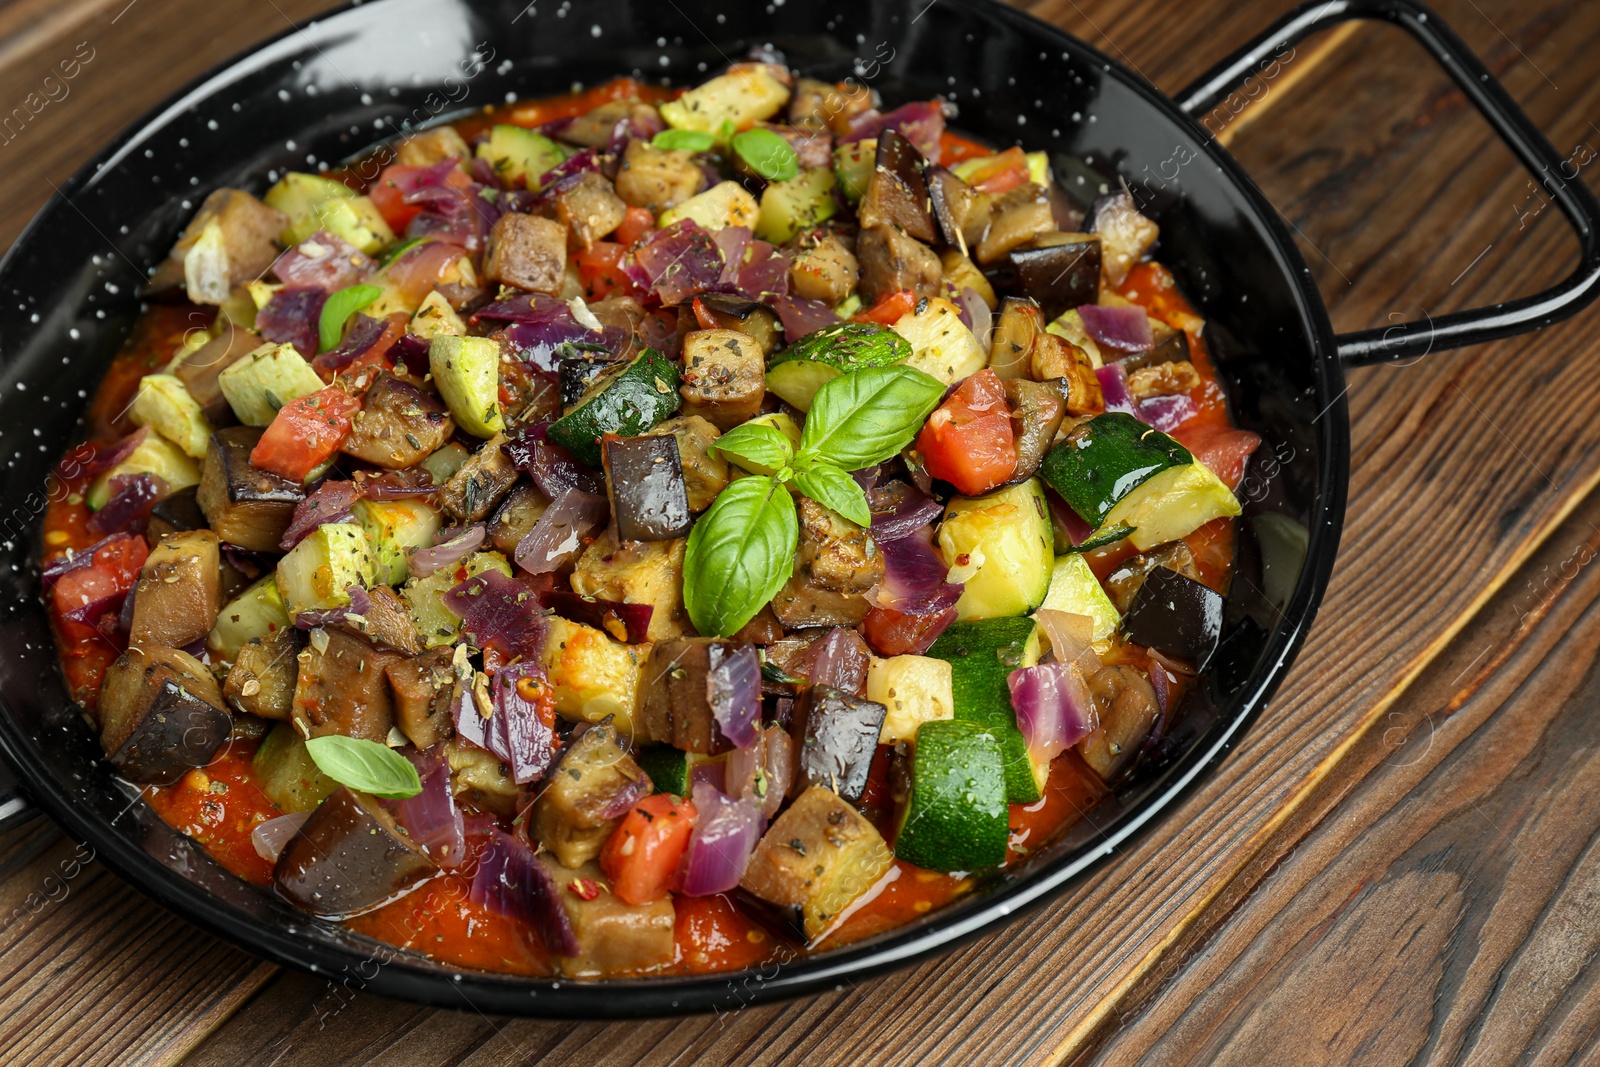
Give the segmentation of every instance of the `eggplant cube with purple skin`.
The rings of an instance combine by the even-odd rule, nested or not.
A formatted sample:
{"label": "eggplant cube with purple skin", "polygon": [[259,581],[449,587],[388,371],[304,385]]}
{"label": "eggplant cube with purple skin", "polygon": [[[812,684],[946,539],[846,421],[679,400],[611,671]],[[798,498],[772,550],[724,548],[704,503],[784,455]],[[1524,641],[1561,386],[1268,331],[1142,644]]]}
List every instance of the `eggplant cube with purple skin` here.
{"label": "eggplant cube with purple skin", "polygon": [[262,429],[235,425],[215,431],[210,438],[196,499],[211,528],[223,542],[253,551],[276,552],[298,504],[306,497],[302,486],[253,466],[248,458],[262,435]]}
{"label": "eggplant cube with purple skin", "polygon": [[887,711],[885,705],[860,698],[825,685],[811,685],[795,703],[790,728],[795,750],[795,788],[797,792],[811,785],[827,786],[848,801],[858,802],[862,797]]}
{"label": "eggplant cube with purple skin", "polygon": [[594,725],[577,738],[553,770],[532,809],[530,832],[565,868],[579,868],[597,857],[607,839],[629,809],[652,790],[650,778],[629,753],[625,742],[611,722]]}
{"label": "eggplant cube with purple skin", "polygon": [[990,278],[998,292],[1031,298],[1039,304],[1045,320],[1054,320],[1067,311],[1085,305],[1094,305],[1098,302],[1102,260],[1102,243],[1097,235],[1049,233],[1010,251],[990,273]]}
{"label": "eggplant cube with purple skin", "polygon": [[1158,566],[1151,571],[1135,596],[1123,621],[1124,631],[1130,641],[1192,664],[1197,670],[1202,669],[1220,640],[1223,617],[1223,599],[1221,595],[1199,582],[1165,566]]}
{"label": "eggplant cube with purple skin", "polygon": [[163,784],[175,782],[191,769],[206,765],[228,737],[233,719],[223,708],[222,694],[208,669],[191,655],[172,648],[134,646],[117,659],[106,671],[97,709],[103,747],[115,768],[131,781]]}
{"label": "eggplant cube with purple skin", "polygon": [[274,882],[280,894],[302,909],[321,916],[344,916],[366,910],[395,897],[435,872],[437,866],[400,831],[393,815],[372,798],[341,786],[327,797],[280,853],[274,872]]}
{"label": "eggplant cube with purple skin", "polygon": [[606,437],[602,443],[606,481],[617,537],[624,541],[664,541],[683,537],[688,533],[692,520],[678,447],[674,436],[649,435],[636,437]]}
{"label": "eggplant cube with purple skin", "polygon": [[[759,719],[759,666],[752,672],[737,669],[755,661],[754,647],[711,638],[687,637],[661,642],[652,649],[641,700],[640,717],[647,736],[688,752],[714,756],[738,746],[747,728],[752,736]],[[741,688],[740,678],[750,684]]]}

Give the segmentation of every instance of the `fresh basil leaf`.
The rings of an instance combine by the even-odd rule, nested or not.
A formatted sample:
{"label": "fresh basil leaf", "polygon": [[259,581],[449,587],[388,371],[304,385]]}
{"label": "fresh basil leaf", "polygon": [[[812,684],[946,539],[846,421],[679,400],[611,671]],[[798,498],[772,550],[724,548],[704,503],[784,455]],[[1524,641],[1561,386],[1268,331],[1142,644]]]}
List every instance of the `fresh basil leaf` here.
{"label": "fresh basil leaf", "polygon": [[740,132],[732,138],[731,145],[734,151],[756,174],[769,181],[788,181],[798,176],[800,170],[797,154],[787,140],[770,130],[757,128]]}
{"label": "fresh basil leaf", "polygon": [[774,472],[788,466],[793,457],[793,447],[788,437],[775,427],[765,423],[746,423],[735,427],[715,441],[713,448],[725,458],[743,461]]}
{"label": "fresh basil leaf", "polygon": [[345,323],[352,315],[376,301],[384,291],[376,285],[358,284],[341,289],[330,295],[324,304],[319,319],[319,352],[329,351],[338,345]]}
{"label": "fresh basil leaf", "polygon": [[680,129],[668,129],[654,136],[651,142],[652,147],[662,150],[684,150],[697,153],[708,151],[713,148],[716,142],[714,135],[707,131]]}
{"label": "fresh basil leaf", "polygon": [[945,386],[930,375],[904,365],[858,369],[827,382],[817,392],[805,421],[797,463],[820,457],[847,471],[859,470],[891,458],[909,444],[944,396]]}
{"label": "fresh basil leaf", "polygon": [[689,618],[702,636],[729,636],[743,627],[778,593],[793,571],[798,540],[798,526],[794,502],[786,487],[773,477],[745,477],[732,482],[693,526],[687,545],[684,566],[684,599]]}
{"label": "fresh basil leaf", "polygon": [[334,734],[306,740],[306,750],[321,772],[333,780],[354,790],[382,798],[401,799],[418,795],[422,788],[418,772],[412,763],[399,753],[380,743]]}
{"label": "fresh basil leaf", "polygon": [[804,495],[863,527],[870,526],[872,515],[865,493],[852,476],[831,463],[819,461],[795,472],[792,480],[796,488]]}

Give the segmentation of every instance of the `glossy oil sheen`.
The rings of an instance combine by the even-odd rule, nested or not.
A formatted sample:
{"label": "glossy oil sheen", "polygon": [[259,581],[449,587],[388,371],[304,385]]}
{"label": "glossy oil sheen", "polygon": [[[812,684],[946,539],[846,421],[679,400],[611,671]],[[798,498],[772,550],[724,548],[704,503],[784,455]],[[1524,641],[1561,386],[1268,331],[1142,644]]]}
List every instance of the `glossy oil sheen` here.
{"label": "glossy oil sheen", "polygon": [[[1343,508],[1348,430],[1331,330],[1308,274],[1277,217],[1239,168],[1166,98],[1095,50],[1010,9],[978,0],[923,0],[813,0],[782,5],[600,0],[571,5],[473,0],[381,0],[338,12],[221,67],[155,111],[64,186],[0,264],[0,495],[6,502],[0,571],[6,601],[0,621],[0,746],[31,796],[124,877],[192,921],[269,959],[331,975],[361,974],[360,988],[414,1000],[505,1014],[620,1017],[722,1008],[824,989],[949,948],[1052,896],[1169,808],[1226,753],[1281,678],[1311,619],[1331,568]],[[263,192],[269,171],[308,167],[307,154],[335,163],[418,122],[518,96],[550,95],[626,72],[688,84],[761,42],[775,44],[804,72],[835,80],[854,73],[893,104],[943,93],[960,104],[958,127],[982,137],[1084,156],[1103,173],[1126,177],[1164,230],[1159,252],[1200,308],[1240,426],[1259,432],[1280,463],[1275,478],[1245,481],[1238,575],[1212,672],[1177,727],[1150,754],[1145,772],[1068,835],[956,905],[864,942],[753,973],[585,984],[486,974],[462,974],[313,919],[225,872],[116,781],[64,687],[38,592],[38,529],[54,460],[79,437],[78,414],[139,309],[134,294],[143,272],[160,260],[207,190],[228,184]],[[1138,179],[1177,157],[1188,160],[1165,188],[1146,191]]]}

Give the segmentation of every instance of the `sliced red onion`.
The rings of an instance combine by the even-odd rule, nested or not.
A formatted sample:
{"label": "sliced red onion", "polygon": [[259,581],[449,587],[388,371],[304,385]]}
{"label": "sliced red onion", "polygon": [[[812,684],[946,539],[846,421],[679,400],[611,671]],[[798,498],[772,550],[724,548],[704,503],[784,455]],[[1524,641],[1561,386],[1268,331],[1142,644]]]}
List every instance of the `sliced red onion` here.
{"label": "sliced red onion", "polygon": [[299,630],[309,631],[323,626],[348,624],[350,615],[364,617],[370,613],[372,606],[370,596],[364,588],[358,585],[349,585],[346,591],[349,601],[346,605],[333,608],[306,610],[296,615],[294,623]]}
{"label": "sliced red onion", "polygon": [[443,868],[449,870],[460,869],[467,861],[465,826],[462,811],[455,801],[449,765],[438,758],[426,769],[419,767],[422,774],[422,790],[418,795],[392,802],[396,817],[411,839]]}
{"label": "sliced red onion", "polygon": [[1148,672],[1148,677],[1157,702],[1157,706],[1163,717],[1170,714],[1174,701],[1174,679],[1160,664],[1152,663],[1151,668]]}
{"label": "sliced red onion", "polygon": [[430,340],[419,335],[407,333],[401,336],[390,348],[389,355],[394,359],[397,368],[414,377],[421,377],[429,373],[429,356]]}
{"label": "sliced red onion", "polygon": [[729,891],[737,887],[759,840],[764,822],[760,807],[752,800],[731,798],[703,783],[695,786],[691,794],[697,813],[686,857],[682,893],[691,896],[702,896]]}
{"label": "sliced red onion", "polygon": [[786,340],[791,344],[812,333],[838,323],[842,320],[828,305],[816,300],[788,295],[771,298],[770,304],[777,313],[785,331]]}
{"label": "sliced red onion", "polygon": [[309,533],[324,524],[345,522],[353,518],[353,506],[361,494],[352,481],[328,480],[323,482],[297,505],[280,543],[280,548],[286,552],[291,550]]}
{"label": "sliced red onion", "polygon": [[485,186],[472,182],[468,187],[442,186],[419,189],[405,197],[406,203],[421,204],[423,209],[408,223],[405,234],[406,239],[431,238],[457,246],[471,254],[483,250],[489,230],[502,214],[501,208],[483,196]]}
{"label": "sliced red onion", "polygon": [[[393,338],[398,331],[390,332],[391,324],[386,320],[373,318],[357,312],[352,317],[338,345],[329,351],[316,356],[312,361],[312,365],[326,380],[360,358],[376,351],[387,336]],[[391,339],[387,347],[394,346]]]}
{"label": "sliced red onion", "polygon": [[279,289],[256,314],[255,331],[268,341],[291,344],[307,359],[314,357],[318,349],[319,323],[322,308],[329,294],[324,288],[308,286]]}
{"label": "sliced red onion", "polygon": [[275,864],[282,851],[311,816],[311,811],[283,814],[258,824],[251,830],[251,842],[256,852],[263,859]]}
{"label": "sliced red onion", "polygon": [[[73,607],[61,613],[63,617],[77,623],[96,627],[103,617],[116,615],[125,609],[131,613],[133,597],[130,590],[121,590]],[[131,626],[131,614],[128,620]]]}
{"label": "sliced red onion", "polygon": [[1107,411],[1114,411],[1135,414],[1134,401],[1128,388],[1125,368],[1119,363],[1113,362],[1096,369],[1095,373],[1102,390]]}
{"label": "sliced red onion", "polygon": [[736,748],[747,748],[755,744],[760,721],[760,662],[755,646],[745,645],[732,649],[716,643],[709,649],[709,669],[706,676],[707,700],[712,712],[715,728],[722,738]]}
{"label": "sliced red onion", "polygon": [[500,669],[494,676],[494,712],[488,748],[504,760],[514,782],[523,785],[542,779],[555,761],[558,743],[553,710],[553,700],[543,666],[539,662],[523,661]]}
{"label": "sliced red onion", "polygon": [[684,219],[658,231],[640,243],[634,253],[635,260],[645,273],[649,289],[656,294],[664,306],[675,306],[702,292],[718,286],[725,264],[721,249],[708,233],[692,220]]}
{"label": "sliced red onion", "polygon": [[985,353],[990,349],[994,324],[993,312],[978,292],[970,287],[963,287],[957,299],[956,304],[965,310],[969,321],[969,327]]}
{"label": "sliced red onion", "polygon": [[894,129],[916,146],[931,163],[939,163],[941,155],[941,140],[946,125],[942,101],[909,103],[884,114],[871,109],[852,120],[850,133],[841,139],[841,144],[879,137],[885,129]]}
{"label": "sliced red onion", "polygon": [[549,327],[577,326],[570,305],[557,297],[539,293],[522,293],[489,303],[475,312],[472,317],[473,323],[483,320],[503,321]]}
{"label": "sliced red onion", "polygon": [[1109,349],[1118,354],[1131,354],[1149,350],[1154,343],[1148,316],[1142,307],[1135,306],[1110,306],[1091,304],[1077,308],[1086,332],[1103,349]]}
{"label": "sliced red onion", "polygon": [[599,154],[594,148],[584,148],[540,176],[537,184],[541,190],[541,199],[546,199],[573,186],[588,172],[598,172],[602,169]]}
{"label": "sliced red onion", "polygon": [[856,631],[842,627],[836,627],[814,643],[803,655],[810,660],[806,675],[813,684],[823,685],[859,696],[864,694],[868,669],[871,657],[865,642]]}
{"label": "sliced red onion", "polygon": [[532,423],[516,429],[502,446],[502,450],[515,467],[528,473],[536,486],[553,501],[568,489],[576,489],[587,494],[598,495],[605,493],[603,477],[581,463],[564,447],[549,441],[546,434],[546,423]]}
{"label": "sliced red onion", "polygon": [[542,650],[548,627],[540,609],[536,594],[525,585],[494,570],[488,571],[467,579],[441,595],[445,608],[463,620],[463,632],[481,649],[494,648],[508,658],[536,659]]}
{"label": "sliced red onion", "polygon": [[530,573],[537,574],[559,570],[575,560],[585,546],[585,541],[604,525],[609,515],[609,504],[605,496],[586,492],[573,488],[562,492],[518,544],[514,556],[517,566]]}
{"label": "sliced red onion", "polygon": [[1064,663],[1076,663],[1086,677],[1098,671],[1103,664],[1092,648],[1094,621],[1091,617],[1052,609],[1040,609],[1035,616],[1049,642],[1055,660]]}
{"label": "sliced red onion", "polygon": [[281,254],[270,270],[282,282],[289,286],[314,286],[333,292],[358,283],[377,267],[373,260],[343,238],[324,230],[319,230],[310,237]]}
{"label": "sliced red onion", "polygon": [[762,815],[769,819],[776,815],[783,802],[793,775],[794,760],[792,739],[784,726],[774,723],[761,729],[756,745],[748,749],[733,749],[725,758],[723,791],[729,795],[750,800],[759,805]]}
{"label": "sliced red onion", "polygon": [[881,506],[884,501],[892,501],[892,508],[883,511],[874,510],[870,531],[873,540],[879,544],[915,534],[938,520],[944,511],[943,505],[922,491],[906,483],[891,480],[886,486],[876,487],[879,491],[873,498],[875,505]]}
{"label": "sliced red onion", "polygon": [[766,241],[756,240],[751,243],[746,262],[738,269],[734,290],[754,301],[766,302],[788,294],[789,277],[791,258]]}
{"label": "sliced red onion", "polygon": [[441,570],[452,567],[460,563],[481,547],[487,538],[485,524],[476,523],[441,543],[428,548],[418,549],[411,553],[409,560],[410,573],[416,577],[426,577]]}
{"label": "sliced red onion", "polygon": [[556,954],[571,957],[578,955],[580,948],[570,920],[558,896],[559,890],[549,872],[536,857],[532,848],[497,830],[480,856],[469,894],[469,900],[501,915],[524,922],[535,930],[547,948]]}
{"label": "sliced red onion", "polygon": [[1011,671],[1007,680],[1018,725],[1031,755],[1040,762],[1047,762],[1098,729],[1098,716],[1086,680],[1077,665],[1050,662]]}
{"label": "sliced red onion", "polygon": [[60,577],[68,573],[88,566],[92,563],[94,555],[101,549],[122,541],[143,540],[129,533],[116,533],[105,537],[94,544],[80,551],[54,559],[45,566],[42,572],[42,583],[46,590],[51,589]]}
{"label": "sliced red onion", "polygon": [[1197,413],[1197,407],[1188,393],[1154,397],[1140,401],[1134,414],[1139,419],[1162,433],[1170,433],[1183,425]]}
{"label": "sliced red onion", "polygon": [[152,509],[167,493],[166,481],[148,472],[130,475],[119,475],[112,478],[109,485],[111,496],[105,505],[88,519],[86,527],[90,533],[102,536],[114,532],[142,534],[147,527]]}
{"label": "sliced red onion", "polygon": [[872,599],[878,605],[912,615],[932,615],[953,608],[963,590],[963,584],[947,582],[948,568],[934,546],[932,527],[924,527],[919,531],[879,545],[885,559],[885,577]]}
{"label": "sliced red onion", "polygon": [[569,589],[552,589],[541,594],[541,602],[561,617],[597,628],[618,640],[633,644],[647,641],[648,627],[654,611],[653,605],[624,602],[579,594]]}
{"label": "sliced red onion", "polygon": [[96,476],[116,466],[128,458],[147,437],[151,431],[148,427],[141,426],[125,437],[115,442],[105,443],[83,443],[64,456],[56,468],[62,477],[69,479]]}
{"label": "sliced red onion", "polygon": [[691,766],[689,778],[691,785],[703,783],[725,792],[727,779],[726,770],[726,757],[696,762]]}
{"label": "sliced red onion", "polygon": [[752,231],[746,226],[726,226],[719,230],[712,237],[723,256],[723,267],[718,280],[719,286],[731,288],[736,285],[739,271],[745,264],[753,239]]}

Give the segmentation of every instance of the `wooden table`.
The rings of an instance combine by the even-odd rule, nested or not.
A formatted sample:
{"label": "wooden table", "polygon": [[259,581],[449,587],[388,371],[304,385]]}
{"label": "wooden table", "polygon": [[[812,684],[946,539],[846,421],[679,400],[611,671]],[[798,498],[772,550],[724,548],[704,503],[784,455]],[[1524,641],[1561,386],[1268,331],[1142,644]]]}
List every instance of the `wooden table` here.
{"label": "wooden table", "polygon": [[[1140,844],[1031,919],[945,958],[828,996],[716,1017],[612,1025],[515,1021],[386,1002],[252,959],[144,900],[43,821],[0,836],[0,1050],[6,1064],[435,1064],[1235,1062],[1246,1064],[1571,1061],[1600,1057],[1600,674],[1600,569],[1586,566],[1600,550],[1600,386],[1593,312],[1537,337],[1351,375],[1355,454],[1344,547],[1323,612],[1285,687],[1223,768]],[[1569,270],[1575,247],[1563,224],[1463,100],[1396,29],[1361,25],[1304,44],[1242,114],[1218,116],[1224,138],[1294,226],[1340,329],[1379,325],[1531,292]],[[22,103],[75,50],[82,69],[0,152],[0,239],[10,240],[61,180],[127,122],[212,63],[314,13],[323,0],[211,3],[158,0],[12,0],[0,9],[0,112]],[[1438,0],[1440,9],[1563,152],[1591,162],[1600,148],[1600,5],[1591,0]],[[1174,92],[1288,5],[1285,1],[1043,0],[1030,6]]]}

